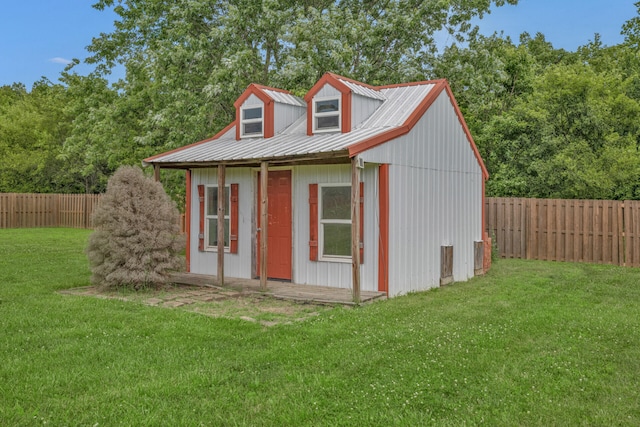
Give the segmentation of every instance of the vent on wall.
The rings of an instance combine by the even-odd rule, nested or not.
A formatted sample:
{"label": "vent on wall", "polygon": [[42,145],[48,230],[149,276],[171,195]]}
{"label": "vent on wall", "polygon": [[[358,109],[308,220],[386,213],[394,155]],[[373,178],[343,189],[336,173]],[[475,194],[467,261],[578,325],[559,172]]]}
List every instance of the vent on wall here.
{"label": "vent on wall", "polygon": [[441,246],[441,272],[440,285],[446,285],[453,282],[453,246]]}

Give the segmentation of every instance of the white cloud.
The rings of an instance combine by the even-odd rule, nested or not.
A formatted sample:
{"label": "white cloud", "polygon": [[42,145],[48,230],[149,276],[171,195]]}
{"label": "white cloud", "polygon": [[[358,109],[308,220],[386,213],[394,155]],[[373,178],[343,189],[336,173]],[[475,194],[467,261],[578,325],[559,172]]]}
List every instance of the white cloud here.
{"label": "white cloud", "polygon": [[49,62],[67,65],[73,62],[71,60],[60,57],[55,57],[50,59],[49,58]]}

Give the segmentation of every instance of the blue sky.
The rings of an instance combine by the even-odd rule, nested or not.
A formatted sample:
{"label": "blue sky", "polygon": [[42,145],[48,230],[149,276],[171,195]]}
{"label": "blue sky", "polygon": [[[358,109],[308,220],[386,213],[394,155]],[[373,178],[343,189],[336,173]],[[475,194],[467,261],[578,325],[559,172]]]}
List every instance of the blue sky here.
{"label": "blue sky", "polygon": [[[97,0],[5,0],[0,10],[0,86],[22,81],[28,88],[43,75],[55,83],[67,62],[73,58],[84,59],[88,55],[85,49],[91,42],[92,38],[103,32],[111,32],[116,15],[109,11],[100,12],[90,7]],[[520,5],[497,8],[478,23],[485,34],[502,30],[516,42],[520,33],[527,30],[532,36],[541,31],[556,48],[573,50],[593,39],[594,32],[601,33],[603,44],[612,45],[621,42],[620,31],[623,23],[636,15],[635,0],[520,0]],[[91,69],[85,66],[77,69],[79,73],[86,74]]]}

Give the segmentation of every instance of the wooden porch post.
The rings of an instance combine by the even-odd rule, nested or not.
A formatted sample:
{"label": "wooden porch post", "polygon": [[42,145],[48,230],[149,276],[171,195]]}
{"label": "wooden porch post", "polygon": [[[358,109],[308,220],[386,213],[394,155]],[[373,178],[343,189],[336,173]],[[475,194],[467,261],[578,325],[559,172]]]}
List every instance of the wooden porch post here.
{"label": "wooden porch post", "polygon": [[267,290],[267,259],[268,253],[267,249],[268,231],[268,162],[262,162],[261,165],[260,179],[261,199],[260,201],[261,205],[260,230],[261,234],[260,247],[260,286],[261,290]]}
{"label": "wooden porch post", "polygon": [[160,165],[158,164],[154,164],[154,178],[156,182],[159,182],[160,180]]}
{"label": "wooden porch post", "polygon": [[360,292],[360,208],[360,170],[358,166],[358,159],[356,155],[351,161],[351,167],[352,171],[351,178],[351,220],[352,218],[351,235],[352,274],[353,300],[357,305],[361,301]]}
{"label": "wooden porch post", "polygon": [[225,243],[224,239],[225,233],[224,221],[225,211],[225,203],[226,201],[224,196],[225,192],[225,165],[221,164],[218,167],[218,192],[217,203],[218,207],[217,212],[217,226],[218,230],[217,241],[217,270],[218,286],[224,286],[224,251]]}

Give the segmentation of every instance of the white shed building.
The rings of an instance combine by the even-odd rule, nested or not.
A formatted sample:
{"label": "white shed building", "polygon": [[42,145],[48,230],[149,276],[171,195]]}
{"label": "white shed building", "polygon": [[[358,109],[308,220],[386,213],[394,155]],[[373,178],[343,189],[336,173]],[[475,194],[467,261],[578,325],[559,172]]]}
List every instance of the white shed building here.
{"label": "white shed building", "polygon": [[[158,168],[186,169],[187,176],[187,269],[194,274],[223,274],[228,277],[288,280],[297,284],[352,288],[357,301],[360,290],[382,291],[392,296],[428,289],[453,280],[464,281],[483,270],[483,249],[489,240],[483,233],[484,183],[489,176],[446,80],[439,80],[375,87],[327,72],[302,99],[282,90],[251,84],[236,102],[236,120],[210,139],[145,159],[145,163]],[[219,182],[225,188],[219,195]]]}

